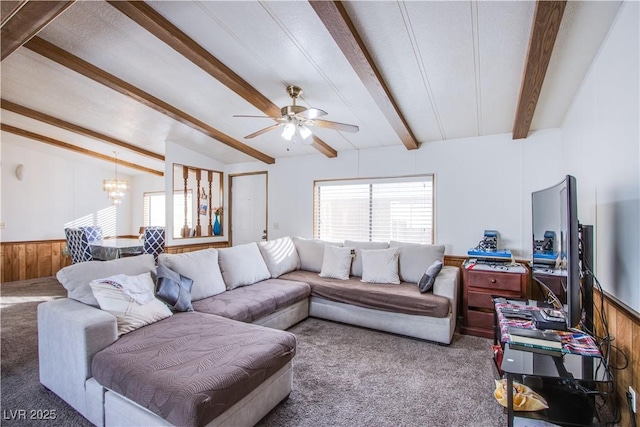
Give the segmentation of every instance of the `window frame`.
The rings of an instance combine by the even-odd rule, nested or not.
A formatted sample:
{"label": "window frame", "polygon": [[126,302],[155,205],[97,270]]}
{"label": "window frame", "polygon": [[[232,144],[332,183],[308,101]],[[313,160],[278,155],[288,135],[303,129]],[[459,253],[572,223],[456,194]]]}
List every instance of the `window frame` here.
{"label": "window frame", "polygon": [[[436,177],[434,173],[428,173],[424,174],[418,174],[397,176],[379,177],[346,178],[342,179],[322,179],[313,181],[312,207],[313,215],[312,224],[313,232],[312,234],[314,238],[319,239],[318,234],[319,227],[318,226],[317,197],[317,190],[324,183],[333,183],[336,185],[344,184],[345,185],[374,184],[379,183],[381,184],[399,182],[430,182],[431,186],[431,198],[430,202],[431,212],[431,223],[430,242],[421,242],[428,244],[436,244],[436,186]],[[369,223],[371,223],[373,216],[370,209]],[[372,241],[371,228],[369,231],[369,241]]]}

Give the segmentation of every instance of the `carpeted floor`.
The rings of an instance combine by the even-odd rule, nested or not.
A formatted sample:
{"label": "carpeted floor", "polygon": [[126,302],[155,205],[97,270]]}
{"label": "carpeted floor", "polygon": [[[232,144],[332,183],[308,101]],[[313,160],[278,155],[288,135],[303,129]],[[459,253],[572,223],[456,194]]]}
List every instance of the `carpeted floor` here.
{"label": "carpeted floor", "polygon": [[[298,349],[294,364],[294,387],[289,399],[277,407],[260,422],[260,426],[496,426],[507,424],[501,407],[493,400],[493,371],[489,340],[456,334],[450,347],[317,319],[308,319],[290,329],[298,337]],[[54,394],[38,383],[36,307],[40,302],[66,295],[64,289],[52,278],[0,284],[1,304],[1,425],[6,426],[87,426],[92,425]],[[30,419],[31,411],[55,411],[56,421]]]}

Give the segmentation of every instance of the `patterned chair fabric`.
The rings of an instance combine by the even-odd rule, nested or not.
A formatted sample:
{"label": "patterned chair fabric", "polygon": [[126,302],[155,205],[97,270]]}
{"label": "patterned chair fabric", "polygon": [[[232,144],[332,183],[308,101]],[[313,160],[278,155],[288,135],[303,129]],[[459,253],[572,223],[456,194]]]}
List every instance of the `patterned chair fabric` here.
{"label": "patterned chair fabric", "polygon": [[89,243],[91,243],[95,241],[103,240],[103,235],[102,230],[100,226],[84,226],[79,229],[83,230],[87,237]]}
{"label": "patterned chair fabric", "polygon": [[68,249],[71,254],[73,264],[86,261],[91,261],[92,257],[88,239],[83,229],[75,228],[66,228],[65,233],[67,240]]}
{"label": "patterned chair fabric", "polygon": [[165,227],[152,227],[146,227],[144,233],[143,252],[146,254],[152,254],[157,262],[158,255],[164,251],[165,239]]}

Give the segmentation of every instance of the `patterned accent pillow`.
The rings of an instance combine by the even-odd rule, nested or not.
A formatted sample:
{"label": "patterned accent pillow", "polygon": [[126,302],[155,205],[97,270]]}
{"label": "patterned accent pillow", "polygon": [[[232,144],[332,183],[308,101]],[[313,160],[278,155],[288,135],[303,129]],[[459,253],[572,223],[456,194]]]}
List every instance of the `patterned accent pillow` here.
{"label": "patterned accent pillow", "polygon": [[361,250],[362,264],[362,282],[371,283],[400,284],[398,270],[399,248],[388,248],[390,249]]}
{"label": "patterned accent pillow", "polygon": [[157,281],[156,296],[161,300],[177,311],[193,311],[191,300],[191,289],[193,284],[193,280],[178,273],[170,269],[163,264],[159,264],[157,268]]}
{"label": "patterned accent pillow", "polygon": [[117,320],[118,337],[144,326],[171,316],[172,314],[168,307],[153,296],[154,283],[149,272],[136,276],[117,275],[102,279],[97,279],[90,282],[90,286],[101,309],[114,315]]}
{"label": "patterned accent pillow", "polygon": [[421,293],[424,293],[432,290],[433,285],[435,282],[437,276],[441,270],[443,265],[441,261],[437,260],[431,264],[418,282],[418,286]]}
{"label": "patterned accent pillow", "polygon": [[349,279],[352,259],[355,252],[354,248],[348,247],[340,247],[329,245],[325,245],[322,267],[319,275],[320,277],[333,278],[343,280]]}

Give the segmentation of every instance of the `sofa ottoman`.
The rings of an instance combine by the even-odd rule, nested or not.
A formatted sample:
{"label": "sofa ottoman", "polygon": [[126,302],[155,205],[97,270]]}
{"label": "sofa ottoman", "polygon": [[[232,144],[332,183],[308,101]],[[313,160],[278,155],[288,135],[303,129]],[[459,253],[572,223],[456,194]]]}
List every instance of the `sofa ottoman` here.
{"label": "sofa ottoman", "polygon": [[[97,382],[107,389],[115,392],[174,425],[185,426],[203,426],[214,420],[291,362],[296,352],[296,337],[290,333],[238,322],[217,316],[193,312],[175,314],[175,315],[127,334],[94,356],[92,363],[92,373]],[[114,420],[106,424],[117,424]]]}

